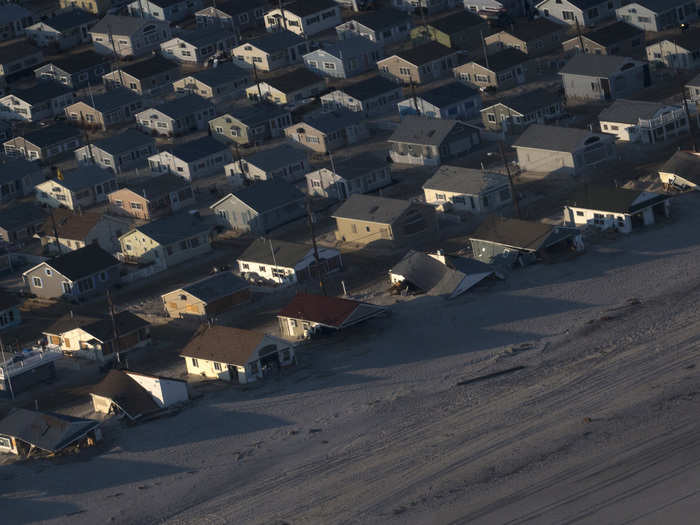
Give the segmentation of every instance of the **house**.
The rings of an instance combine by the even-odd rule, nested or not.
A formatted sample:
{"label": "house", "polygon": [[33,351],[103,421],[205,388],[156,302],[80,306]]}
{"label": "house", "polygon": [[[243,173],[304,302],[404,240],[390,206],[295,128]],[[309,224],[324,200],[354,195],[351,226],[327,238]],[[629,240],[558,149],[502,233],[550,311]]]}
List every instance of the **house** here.
{"label": "house", "polygon": [[102,202],[106,201],[106,195],[117,188],[115,172],[109,170],[105,170],[93,165],[83,165],[74,169],[61,172],[58,178],[41,182],[35,186],[36,200],[40,203],[54,208],[63,207],[76,211],[81,210]]}
{"label": "house", "polygon": [[172,91],[172,83],[181,76],[179,66],[159,55],[155,55],[145,59],[129,63],[103,75],[103,81],[108,90],[120,87],[128,89],[141,96],[165,94]]}
{"label": "house", "polygon": [[514,48],[508,48],[483,58],[473,60],[454,68],[453,73],[456,78],[471,85],[484,90],[488,89],[505,90],[525,83],[528,79],[527,55]]}
{"label": "house", "polygon": [[256,234],[263,235],[271,230],[305,215],[304,202],[304,195],[295,187],[282,179],[275,179],[268,181],[262,181],[229,194],[214,203],[210,207],[216,215],[220,226],[230,229],[244,231],[249,231]]}
{"label": "house", "polygon": [[420,25],[416,25],[410,32],[411,38],[415,40],[425,39],[434,41],[453,49],[471,49],[479,45],[481,34],[487,34],[491,31],[488,22],[479,16],[467,10],[461,10],[449,14]]}
{"label": "house", "polygon": [[74,151],[81,144],[81,133],[79,129],[63,123],[53,125],[27,132],[22,136],[17,136],[4,142],[3,146],[6,156],[21,156],[28,160],[47,161],[66,153]]}
{"label": "house", "polygon": [[115,217],[97,212],[87,212],[77,213],[64,209],[58,209],[51,212],[51,218],[45,220],[39,234],[44,251],[52,255],[59,254],[82,248],[91,244],[96,244],[109,253],[116,253],[119,249],[118,237],[130,228],[130,221],[124,218]]}
{"label": "house", "polygon": [[245,278],[255,282],[261,281],[285,285],[309,281],[322,274],[324,275],[340,269],[343,265],[341,253],[337,250],[323,246],[317,246],[318,262],[316,258],[316,252],[312,247],[305,244],[276,239],[268,239],[258,238],[250,244],[237,260],[238,271]]}
{"label": "house", "polygon": [[432,15],[439,12],[454,8],[459,4],[458,0],[435,0],[428,2],[424,0],[391,0],[391,6],[396,9],[413,13],[422,9],[425,14]]}
{"label": "house", "polygon": [[341,160],[336,158],[331,169],[324,167],[306,174],[307,190],[309,195],[345,200],[351,195],[357,193],[368,193],[373,192],[392,183],[390,164],[385,153],[367,152]]}
{"label": "house", "polygon": [[458,56],[457,51],[432,40],[409,49],[401,50],[394,54],[377,62],[377,66],[384,76],[396,82],[404,85],[417,84],[423,84],[449,75],[452,68],[458,64]]}
{"label": "house", "polygon": [[127,370],[111,369],[101,381],[90,388],[90,394],[94,411],[99,413],[123,415],[131,421],[135,421],[143,416],[149,416],[171,406],[187,402],[189,398],[187,382],[183,380],[168,378],[137,373]]}
{"label": "house", "polygon": [[175,145],[169,150],[163,150],[150,156],[148,162],[152,173],[171,173],[184,178],[189,181],[215,175],[219,173],[223,174],[224,166],[233,160],[232,151],[227,145],[209,136],[203,137]]}
{"label": "house", "polygon": [[47,299],[65,297],[77,300],[92,295],[101,293],[115,285],[120,281],[120,263],[110,254],[95,244],[90,244],[82,248],[62,254],[52,259],[41,263],[23,272],[23,280],[29,291],[38,297]]}
{"label": "house", "polygon": [[251,295],[250,286],[248,282],[229,271],[219,272],[167,293],[161,296],[166,314],[172,318],[196,317],[206,319],[212,319],[218,314],[226,312],[236,306],[250,301]]}
{"label": "house", "polygon": [[75,150],[75,157],[78,162],[84,164],[95,164],[101,168],[119,174],[147,164],[148,157],[157,152],[154,138],[132,128],[129,128],[119,134],[100,139]]}
{"label": "house", "polygon": [[281,30],[287,30],[299,35],[308,37],[329,29],[333,28],[342,22],[339,6],[331,0],[295,0],[279,8],[273,8],[267,11],[264,16],[265,29],[269,32],[273,32]]}
{"label": "house", "polygon": [[223,326],[212,325],[195,335],[180,354],[185,360],[187,373],[205,378],[218,379],[238,384],[249,384],[263,379],[270,373],[279,374],[279,368],[293,365],[296,361],[292,344],[284,340],[258,332]]}
{"label": "house", "polygon": [[321,47],[304,55],[303,59],[307,68],[323,76],[334,78],[348,78],[365,72],[374,69],[376,63],[383,55],[382,46],[358,35],[357,37],[349,38],[328,43],[321,43]]}
{"label": "house", "polygon": [[700,100],[700,74],[688,81],[684,87],[685,96],[689,101],[693,101],[696,105]]}
{"label": "house", "polygon": [[53,455],[75,445],[90,446],[101,439],[100,423],[94,420],[79,418],[61,414],[40,412],[21,408],[13,408],[7,416],[0,421],[0,451],[26,457],[30,455]]}
{"label": "house", "polygon": [[127,9],[129,14],[134,17],[138,17],[149,20],[154,20],[173,23],[180,22],[202,8],[203,4],[202,0],[137,0],[127,4]]}
{"label": "house", "polygon": [[389,277],[392,288],[400,293],[411,292],[443,297],[447,299],[452,299],[464,293],[485,279],[497,274],[489,265],[477,260],[463,257],[446,255],[440,250],[436,253],[427,253],[409,250],[405,256],[389,270]]}
{"label": "house", "polygon": [[456,166],[442,165],[422,186],[426,203],[448,211],[452,209],[463,212],[470,212],[476,214],[491,212],[512,202],[512,198],[508,176],[499,173]]}
{"label": "house", "polygon": [[41,230],[45,221],[46,215],[42,208],[34,204],[23,203],[11,206],[0,210],[0,238],[4,243],[13,244],[23,244],[30,241],[34,235]]}
{"label": "house", "polygon": [[672,155],[658,170],[659,176],[661,181],[665,186],[678,188],[686,190],[689,189],[700,190],[700,157],[696,152],[679,150]]}
{"label": "house", "polygon": [[215,57],[229,57],[236,43],[236,38],[229,30],[221,28],[198,28],[198,29],[182,31],[171,39],[161,43],[160,48],[165,57],[180,63],[203,65],[209,60]]}
{"label": "house", "polygon": [[283,30],[273,33],[269,33],[250,39],[245,40],[232,50],[232,56],[238,65],[263,71],[272,71],[295,64],[302,60],[302,56],[310,51],[309,41],[290,31]]}
{"label": "house", "polygon": [[583,251],[583,243],[579,229],[551,225],[538,222],[513,219],[490,215],[481,224],[469,239],[474,257],[478,260],[489,264],[494,263],[503,263],[510,266],[531,264],[543,259],[549,259],[557,253],[568,251]]}
{"label": "house", "polygon": [[549,172],[556,172],[574,175],[599,164],[616,158],[616,152],[613,135],[594,133],[586,129],[570,128],[547,125],[531,124],[513,144],[517,154],[518,163],[522,171]]}
{"label": "house", "polygon": [[[28,390],[36,385],[53,381],[56,376],[55,362],[63,357],[62,353],[50,350],[30,350],[26,349],[19,353],[12,354],[11,360],[0,363],[0,392],[5,395],[13,396]],[[0,451],[6,451],[3,442],[4,437],[0,434]]]}
{"label": "house", "polygon": [[121,250],[125,262],[143,264],[154,264],[162,270],[198,257],[212,250],[210,234],[212,226],[209,222],[195,215],[185,212],[180,212],[173,215],[163,217],[156,220],[134,228],[120,237]]}
{"label": "house", "polygon": [[481,109],[482,122],[486,130],[493,131],[500,131],[504,133],[520,133],[532,123],[547,124],[563,116],[565,112],[565,107],[560,93],[554,91],[550,88],[537,88],[499,101]]}
{"label": "house", "polygon": [[90,32],[95,50],[99,53],[107,55],[114,55],[120,58],[145,55],[158,48],[162,42],[169,40],[172,36],[172,31],[168,23],[139,17],[123,16],[108,14],[94,26],[91,28]]}
{"label": "house", "polygon": [[590,226],[603,230],[613,229],[622,233],[630,233],[642,226],[653,225],[657,217],[668,217],[670,213],[670,198],[666,195],[645,191],[620,188],[596,186],[588,186],[576,192],[568,201],[564,208],[564,226],[580,227]]}
{"label": "house", "polygon": [[217,2],[214,6],[205,8],[195,13],[196,23],[197,27],[220,27],[235,31],[239,35],[243,32],[251,29],[264,26],[264,5],[258,0],[226,0],[221,2]]}
{"label": "house", "polygon": [[78,8],[89,12],[96,15],[103,15],[111,8],[113,3],[112,0],[59,0],[59,6],[61,9]]}
{"label": "house", "polygon": [[479,115],[482,101],[480,91],[457,81],[453,81],[405,99],[398,103],[399,115],[420,115],[433,118],[469,120]]}
{"label": "house", "polygon": [[310,169],[307,150],[288,143],[284,143],[266,150],[262,150],[233,162],[225,167],[226,176],[234,180],[239,180],[242,185],[243,179],[254,181],[281,179],[293,183],[303,179],[305,175]]}
{"label": "house", "polygon": [[611,18],[615,18],[615,9],[619,7],[623,2],[622,0],[543,0],[535,5],[537,11],[540,16],[558,22],[572,26],[574,26],[578,23],[581,27],[593,27],[598,25],[605,20]]}
{"label": "house", "polygon": [[18,4],[8,2],[0,6],[0,37],[0,41],[11,40],[25,35],[25,29],[34,23],[35,16],[32,12]]}
{"label": "house", "polygon": [[676,29],[682,24],[689,24],[695,22],[698,18],[696,3],[692,0],[640,0],[627,3],[617,8],[615,12],[618,19],[645,31],[659,32],[669,29]]}
{"label": "house", "polygon": [[354,300],[321,295],[298,293],[277,315],[281,333],[285,336],[298,339],[307,339],[318,333],[344,330],[373,318],[386,315],[388,309],[384,307]]}
{"label": "house", "polygon": [[409,40],[412,23],[410,16],[394,9],[379,9],[377,10],[358,14],[335,28],[338,38],[343,39],[355,36],[361,36],[384,46],[386,46]]}
{"label": "house", "polygon": [[[674,140],[682,135],[688,134],[690,130],[688,115],[682,106],[664,104],[659,102],[651,102],[634,100],[618,99],[600,113],[598,117],[602,131],[614,135],[617,140],[625,142],[638,142],[646,144],[652,144],[669,140]],[[697,118],[697,112],[694,107],[693,115]]]}
{"label": "house", "polygon": [[354,83],[339,87],[320,97],[324,110],[336,111],[341,109],[360,113],[367,117],[372,117],[396,111],[397,101],[402,97],[402,88],[390,80],[380,75],[376,75]]}
{"label": "house", "polygon": [[27,122],[37,122],[64,114],[64,108],[74,102],[75,94],[71,88],[53,81],[39,81],[35,86],[27,88],[16,88],[9,94],[0,98],[0,119],[7,120],[21,120]]}
{"label": "house", "polygon": [[648,64],[630,58],[612,55],[598,55],[585,54],[575,56],[561,69],[560,73],[567,99],[598,100],[609,100],[622,97],[626,97],[651,85],[651,77]]}
{"label": "house", "polygon": [[404,164],[415,164],[429,166],[438,166],[443,162],[471,151],[481,141],[478,128],[469,125],[455,120],[445,119],[434,119],[420,116],[408,115],[402,119],[400,124],[388,140],[390,147],[389,154],[393,162]]}
{"label": "house", "polygon": [[25,31],[27,38],[40,47],[49,47],[55,50],[63,51],[90,42],[89,28],[97,22],[97,18],[90,13],[76,8],[72,8],[59,13],[53,17],[26,27]]}
{"label": "house", "polygon": [[259,81],[246,89],[246,95],[249,99],[257,101],[266,101],[281,105],[295,103],[319,95],[325,89],[326,85],[324,78],[304,68],[298,68],[278,76]]}
{"label": "house", "polygon": [[336,224],[335,236],[338,241],[354,243],[364,246],[374,243],[385,243],[391,245],[400,245],[424,238],[437,230],[437,222],[434,208],[417,203],[403,200],[360,194],[355,194],[350,196],[333,214]]}
{"label": "house", "polygon": [[694,28],[684,31],[677,35],[674,34],[672,38],[661,39],[646,46],[646,57],[649,62],[657,67],[667,67],[675,69],[692,70],[696,69],[700,67],[700,28]]}
{"label": "house", "polygon": [[135,116],[138,124],[144,131],[159,135],[171,136],[187,134],[191,131],[207,129],[208,121],[214,117],[216,111],[210,101],[194,94],[189,94],[181,97],[165,101],[139,112]]}
{"label": "house", "polygon": [[529,57],[536,57],[558,52],[562,46],[562,39],[566,30],[565,26],[545,18],[540,18],[534,20],[520,21],[507,30],[498,31],[484,38],[488,53],[493,54],[508,48],[520,50]]}
{"label": "house", "polygon": [[123,188],[118,189],[108,194],[109,212],[115,215],[119,215],[141,220],[150,221],[166,215],[169,215],[190,207],[196,203],[190,183],[181,177],[167,173],[162,175],[148,177],[139,182],[130,182]]}
{"label": "house", "polygon": [[77,89],[99,85],[102,81],[102,77],[110,68],[110,62],[108,57],[99,54],[91,50],[86,50],[66,55],[60,58],[55,58],[34,70],[35,77],[42,80],[53,80],[73,89]]}
{"label": "house", "polygon": [[0,142],[4,142],[12,138],[13,134],[13,129],[12,122],[8,121],[0,120]]}
{"label": "house", "polygon": [[29,69],[33,69],[43,61],[44,57],[42,50],[25,40],[13,41],[0,45],[0,80],[16,75]]}
{"label": "house", "polygon": [[103,93],[91,95],[81,99],[68,106],[64,110],[67,118],[74,123],[87,127],[93,127],[106,130],[111,127],[135,120],[135,115],[144,108],[143,98],[130,89],[119,87]]}
{"label": "house", "polygon": [[230,98],[240,98],[244,93],[251,80],[251,75],[245,70],[230,62],[219,63],[216,67],[193,72],[173,83],[174,92],[196,94],[203,98],[217,101]]}
{"label": "house", "polygon": [[[22,321],[21,314],[19,307],[24,301],[16,295],[0,289],[0,330],[19,325]],[[11,358],[11,363],[6,363],[4,355],[3,358],[4,363],[0,364],[0,390],[5,390],[6,375],[13,370],[12,364],[26,365],[30,365],[32,361],[31,357],[41,355],[39,352],[33,353],[26,351],[22,353],[22,358],[17,359]]]}
{"label": "house", "polygon": [[[48,348],[58,350],[69,356],[94,360],[100,362],[111,361],[116,358],[115,354],[119,352],[120,358],[125,353],[151,345],[150,323],[144,319],[128,311],[122,311],[114,314],[114,320],[107,316],[85,317],[68,315],[61,318],[43,332]],[[115,331],[118,335],[118,339],[115,338]]]}
{"label": "house", "polygon": [[228,112],[209,121],[209,127],[213,135],[241,145],[256,145],[264,142],[271,138],[276,138],[284,135],[284,129],[292,123],[291,113],[280,106],[268,103],[244,103],[234,107]]}
{"label": "house", "polygon": [[562,44],[564,52],[568,54],[578,54],[615,55],[636,57],[641,54],[644,40],[644,31],[625,22],[617,21],[612,23],[566,40]]}
{"label": "house", "polygon": [[43,179],[43,175],[38,165],[23,158],[18,158],[10,157],[0,161],[0,201],[5,202],[9,201],[29,195],[33,193],[35,184]]}
{"label": "house", "polygon": [[361,113],[342,111],[330,113],[322,113],[305,116],[302,121],[285,128],[284,133],[288,137],[316,152],[321,153],[334,152],[339,149],[357,143],[370,137],[366,122]]}

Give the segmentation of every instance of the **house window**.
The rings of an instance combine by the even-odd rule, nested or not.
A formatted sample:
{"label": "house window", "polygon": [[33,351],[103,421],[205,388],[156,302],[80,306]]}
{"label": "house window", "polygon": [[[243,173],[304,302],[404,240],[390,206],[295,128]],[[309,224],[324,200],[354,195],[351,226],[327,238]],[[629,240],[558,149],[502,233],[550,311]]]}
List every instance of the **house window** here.
{"label": "house window", "polygon": [[48,268],[46,270],[45,268],[45,273],[47,276],[51,276],[52,274],[52,270]]}
{"label": "house window", "polygon": [[488,113],[487,116],[487,121],[495,123],[496,121],[496,117],[494,113]]}
{"label": "house window", "polygon": [[258,371],[258,366],[257,362],[254,362],[250,364],[250,368],[251,374],[256,374]]}
{"label": "house window", "polygon": [[99,277],[100,280],[104,282],[105,281],[107,280],[107,273],[105,272],[100,272]]}
{"label": "house window", "polygon": [[335,70],[335,64],[326,62],[324,62],[324,68],[330,70]]}
{"label": "house window", "polygon": [[218,371],[221,371],[221,364],[218,362],[214,362],[214,369]]}
{"label": "house window", "polygon": [[37,277],[33,277],[32,283],[33,281],[33,286],[37,288],[41,288],[43,287],[43,283],[41,278]]}
{"label": "house window", "polygon": [[195,358],[191,358],[191,362],[193,366],[198,368],[199,367],[198,360]]}
{"label": "house window", "polygon": [[582,211],[576,211],[576,216],[582,217],[584,216],[584,212]]}

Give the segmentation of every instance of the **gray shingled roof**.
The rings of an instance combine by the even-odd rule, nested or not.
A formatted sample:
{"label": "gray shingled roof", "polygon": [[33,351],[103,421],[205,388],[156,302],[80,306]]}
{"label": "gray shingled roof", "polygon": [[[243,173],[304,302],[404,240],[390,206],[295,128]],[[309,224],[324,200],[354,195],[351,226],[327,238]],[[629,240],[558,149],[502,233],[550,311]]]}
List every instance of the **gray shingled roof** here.
{"label": "gray shingled roof", "polygon": [[285,93],[295,91],[319,83],[325,83],[324,78],[307,69],[302,67],[277,76],[263,79],[261,81]]}
{"label": "gray shingled roof", "polygon": [[390,165],[385,152],[370,151],[365,153],[357,154],[350,157],[340,158],[336,158],[334,162],[335,172],[344,179],[352,179],[365,175],[370,171],[385,167]]}
{"label": "gray shingled roof", "polygon": [[126,65],[121,67],[121,71],[137,79],[142,80],[150,77],[156,75],[170,71],[179,70],[179,66],[178,64],[167,59],[160,55],[154,55],[145,59],[129,63]]}
{"label": "gray shingled roof", "polygon": [[533,251],[539,250],[554,231],[553,226],[538,222],[507,218],[491,215],[484,220],[474,233],[470,236],[470,240],[474,239],[487,241],[524,250]]}
{"label": "gray shingled roof", "polygon": [[110,59],[108,56],[99,54],[93,50],[86,50],[79,53],[75,53],[57,58],[53,59],[44,66],[45,67],[53,65],[56,68],[71,74],[79,72],[93,67],[100,64],[110,64]]}
{"label": "gray shingled roof", "polygon": [[508,177],[502,174],[475,169],[447,165],[443,165],[437,169],[433,176],[424,183],[423,188],[444,191],[467,194],[468,195],[477,195],[490,190],[501,187],[508,184]]}
{"label": "gray shingled roof", "polygon": [[210,155],[227,150],[229,146],[209,136],[205,136],[198,139],[193,140],[176,145],[170,149],[170,153],[177,158],[189,163]]}
{"label": "gray shingled roof", "polygon": [[620,71],[620,68],[627,63],[642,64],[631,58],[613,55],[580,54],[575,56],[560,70],[560,74],[569,74],[598,77],[607,77]]}
{"label": "gray shingled roof", "polygon": [[469,27],[473,26],[477,26],[484,23],[483,19],[477,15],[467,10],[457,11],[449,14],[450,15],[443,16],[428,23],[427,25],[435,28],[449,35],[453,33],[460,32]]}
{"label": "gray shingled roof", "polygon": [[401,88],[396,83],[380,75],[376,75],[364,80],[337,88],[337,90],[343,92],[351,97],[360,101],[375,97],[379,95],[393,91]]}
{"label": "gray shingled roof", "polygon": [[105,34],[110,32],[114,35],[130,35],[139,30],[145,25],[159,22],[148,19],[137,17],[108,14],[94,26],[91,28],[90,32]]}
{"label": "gray shingled roof", "polygon": [[353,219],[384,224],[391,224],[412,206],[410,201],[362,194],[354,194],[335,211],[332,217],[336,218]]}
{"label": "gray shingled roof", "polygon": [[182,288],[186,292],[207,303],[229,295],[242,290],[249,288],[248,282],[229,271],[224,272],[219,272],[187,285]]}
{"label": "gray shingled roof", "polygon": [[119,86],[103,93],[85,97],[79,100],[89,106],[103,113],[116,109],[128,104],[132,104],[141,99],[140,95],[126,88]]}
{"label": "gray shingled roof", "polygon": [[185,212],[181,212],[176,214],[159,219],[137,227],[135,229],[162,245],[168,245],[204,232],[208,232],[212,229],[212,225],[207,221],[195,215]]}
{"label": "gray shingled roof", "polygon": [[[642,35],[644,31],[623,21],[617,21],[611,24],[583,34],[582,36],[596,43],[606,47],[610,45],[632,37],[636,35]],[[577,35],[574,39],[578,39]]]}
{"label": "gray shingled roof", "polygon": [[216,28],[209,27],[205,28],[189,30],[182,30],[177,35],[173,35],[173,39],[178,38],[183,41],[194,46],[200,46],[217,41],[231,35],[230,29]]}
{"label": "gray shingled roof", "polygon": [[289,110],[283,108],[282,106],[265,102],[258,103],[246,102],[232,107],[228,112],[230,115],[246,125],[253,127],[269,120],[289,113]]}
{"label": "gray shingled roof", "polygon": [[586,138],[597,135],[586,129],[573,128],[536,124],[531,124],[514,143],[514,147],[523,147],[556,151],[573,152],[579,147]]}
{"label": "gray shingled roof", "polygon": [[50,260],[45,263],[62,275],[73,281],[98,273],[114,266],[119,265],[119,261],[96,244],[90,244],[84,247],[58,256]]}
{"label": "gray shingled roof", "polygon": [[230,82],[242,78],[248,77],[250,73],[246,70],[237,66],[232,62],[220,63],[217,67],[212,67],[196,72],[190,73],[189,76],[201,82],[210,86],[216,86]]}
{"label": "gray shingled roof", "polygon": [[[634,213],[646,207],[668,199],[668,196],[645,191],[592,185],[576,191],[568,201],[569,205],[582,208],[609,212],[622,213]],[[640,199],[643,195],[648,198]]]}
{"label": "gray shingled roof", "polygon": [[393,274],[403,276],[406,282],[411,284],[420,290],[430,295],[436,296],[451,295],[467,276],[463,272],[451,268],[425,253],[411,250],[396,264],[389,270]]}
{"label": "gray shingled roof", "polygon": [[480,95],[479,90],[457,81],[453,81],[438,87],[428,90],[416,96],[437,107],[442,107]]}
{"label": "gray shingled roof", "polygon": [[426,145],[440,145],[459,122],[455,120],[443,119],[436,119],[413,115],[408,115],[403,118],[401,122],[394,132],[388,140],[390,142],[395,142]]}
{"label": "gray shingled roof", "polygon": [[540,18],[533,20],[520,20],[510,27],[500,32],[509,34],[525,42],[528,42],[536,38],[541,38],[556,32],[566,32],[566,27],[559,23],[554,22],[546,18]]}
{"label": "gray shingled roof", "polygon": [[456,53],[456,51],[439,43],[434,41],[431,41],[405,50],[397,51],[395,55],[412,64],[418,66],[431,62],[452,54]]}
{"label": "gray shingled roof", "polygon": [[52,126],[49,126],[32,131],[22,135],[26,141],[38,147],[45,147],[74,138],[79,138],[81,134],[80,130],[74,127],[64,123],[59,123]]}
{"label": "gray shingled roof", "polygon": [[5,64],[16,59],[18,57],[30,55],[42,51],[38,48],[25,40],[20,40],[16,41],[12,41],[6,44],[0,45],[0,64]]}
{"label": "gray shingled roof", "polygon": [[63,172],[63,180],[55,180],[54,182],[72,191],[76,191],[109,181],[115,179],[115,174],[110,170],[106,170],[94,165],[83,165],[71,170],[67,170]]}
{"label": "gray shingled roof", "polygon": [[[250,186],[239,190],[233,194],[237,198],[259,213],[262,213],[295,202],[303,200],[304,196],[295,186],[283,180],[275,179],[274,180],[257,182]],[[212,206],[216,206],[216,202]]]}
{"label": "gray shingled roof", "polygon": [[513,48],[508,48],[488,56],[488,68],[484,59],[480,57],[475,62],[490,70],[496,72],[512,68],[528,60],[528,56],[521,51]]}
{"label": "gray shingled roof", "polygon": [[339,6],[331,0],[301,0],[285,4],[284,9],[299,16],[305,16],[315,14],[321,11]]}
{"label": "gray shingled roof", "polygon": [[[173,119],[178,119],[209,107],[213,107],[211,103],[206,99],[194,94],[188,94],[181,97],[166,101],[152,107],[154,109]],[[150,111],[149,108],[143,111]]]}
{"label": "gray shingled roof", "polygon": [[522,115],[524,115],[555,103],[561,101],[561,95],[551,89],[543,88],[538,88],[531,91],[523,92],[515,96],[508,98],[499,100],[482,108],[480,112],[485,112],[494,106],[499,104],[512,109]]}
{"label": "gray shingled roof", "polygon": [[310,52],[304,55],[304,57],[311,55],[318,54],[319,51],[323,51],[339,59],[349,59],[380,48],[379,45],[364,37],[360,36],[348,37],[344,39],[321,44],[321,48]]}
{"label": "gray shingled roof", "polygon": [[315,129],[326,134],[334,132],[358,123],[364,120],[363,114],[359,112],[343,111],[342,110],[326,113],[317,113],[312,115],[308,115],[303,118],[303,122],[309,125]]}
{"label": "gray shingled roof", "polygon": [[308,154],[306,149],[287,143],[283,143],[267,150],[260,151],[245,157],[242,160],[264,171],[273,171],[292,163],[299,162],[308,158]]}
{"label": "gray shingled roof", "polygon": [[94,420],[79,418],[62,414],[47,412],[41,412],[14,407],[4,419],[0,420],[0,434],[13,437],[48,452],[58,452],[84,436],[89,432],[99,427],[100,423]]}
{"label": "gray shingled roof", "polygon": [[153,138],[133,128],[129,128],[121,133],[104,138],[93,142],[93,145],[111,154],[117,154],[125,151],[129,151],[139,146],[146,145],[155,142]]}
{"label": "gray shingled roof", "polygon": [[678,6],[688,3],[688,0],[636,0],[630,3],[635,3],[647,8],[656,13],[658,13],[670,10]]}
{"label": "gray shingled roof", "polygon": [[21,157],[11,157],[0,160],[0,183],[5,184],[16,181],[29,174],[41,176],[41,172],[38,163],[29,161]]}
{"label": "gray shingled roof", "polygon": [[379,9],[381,10],[363,13],[353,17],[351,19],[375,31],[379,31],[393,26],[410,22],[410,15],[404,12],[393,9]]}
{"label": "gray shingled roof", "polygon": [[72,88],[51,80],[42,80],[32,87],[26,88],[19,88],[12,90],[10,94],[32,105],[42,103],[52,99],[73,92]]}
{"label": "gray shingled roof", "polygon": [[266,34],[246,41],[247,40],[242,41],[240,45],[249,44],[267,53],[271,53],[294,46],[298,45],[304,42],[304,39],[298,35],[286,30],[282,30],[275,32]]}
{"label": "gray shingled roof", "polygon": [[274,264],[287,267],[294,267],[313,249],[309,246],[304,244],[275,239],[273,240],[258,238],[252,242],[238,258],[237,260],[265,264]]}
{"label": "gray shingled roof", "polygon": [[37,205],[32,203],[25,203],[0,210],[0,226],[6,230],[11,232],[25,227],[31,224],[43,223],[46,215],[43,209]]}
{"label": "gray shingled roof", "polygon": [[166,194],[190,186],[190,183],[182,177],[169,173],[165,173],[160,175],[149,177],[140,181],[127,184],[127,188],[136,193],[145,197],[146,199],[153,200]]}
{"label": "gray shingled roof", "polygon": [[616,122],[636,125],[639,119],[651,119],[660,110],[667,106],[659,102],[654,102],[634,100],[618,99],[600,113],[598,117],[599,121],[603,121]]}
{"label": "gray shingled roof", "polygon": [[86,24],[97,22],[97,17],[87,11],[75,8],[70,8],[42,22],[55,30],[62,31]]}

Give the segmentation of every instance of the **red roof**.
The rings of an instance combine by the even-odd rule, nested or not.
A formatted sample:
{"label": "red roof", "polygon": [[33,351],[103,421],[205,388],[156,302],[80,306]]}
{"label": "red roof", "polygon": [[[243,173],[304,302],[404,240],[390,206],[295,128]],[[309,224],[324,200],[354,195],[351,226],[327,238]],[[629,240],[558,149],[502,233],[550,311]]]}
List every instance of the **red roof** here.
{"label": "red roof", "polygon": [[314,322],[333,327],[340,327],[361,303],[357,301],[326,296],[300,293],[278,314],[280,316]]}

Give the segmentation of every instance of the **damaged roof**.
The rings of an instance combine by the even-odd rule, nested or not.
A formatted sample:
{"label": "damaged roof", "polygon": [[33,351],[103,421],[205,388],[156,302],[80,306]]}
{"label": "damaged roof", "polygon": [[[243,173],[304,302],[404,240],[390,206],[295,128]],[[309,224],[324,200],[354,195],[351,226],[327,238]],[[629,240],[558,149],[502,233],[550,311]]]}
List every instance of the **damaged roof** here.
{"label": "damaged roof", "polygon": [[630,214],[652,205],[668,199],[666,195],[638,190],[619,188],[614,188],[595,185],[596,186],[588,186],[576,192],[568,202],[570,206],[574,207],[598,210],[610,212]]}
{"label": "damaged roof", "polygon": [[145,414],[159,410],[160,406],[155,401],[150,393],[146,390],[136,381],[127,375],[124,371],[120,370],[112,369],[108,373],[102,380],[91,388],[90,394],[99,396],[110,399],[117,406],[131,419],[135,419]]}
{"label": "damaged roof", "polygon": [[700,184],[700,155],[687,151],[676,151],[669,160],[668,159],[658,171],[662,173],[670,173],[696,184]]}
{"label": "damaged roof", "polygon": [[295,296],[293,300],[278,313],[278,317],[285,317],[318,323],[330,327],[339,328],[348,322],[355,311],[362,306],[369,306],[382,311],[382,308],[353,300],[321,295],[300,293]]}
{"label": "damaged roof", "polygon": [[10,436],[48,452],[58,452],[80,439],[100,425],[98,421],[74,417],[56,413],[33,411],[15,407],[5,418],[0,421],[0,435]]}
{"label": "damaged roof", "polygon": [[446,295],[451,296],[467,276],[460,271],[450,268],[436,259],[425,253],[411,250],[395,265],[391,268],[390,273],[400,276],[417,288],[429,295],[440,296]]}

